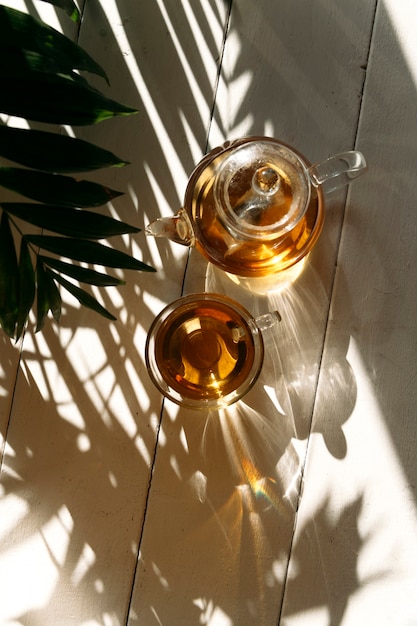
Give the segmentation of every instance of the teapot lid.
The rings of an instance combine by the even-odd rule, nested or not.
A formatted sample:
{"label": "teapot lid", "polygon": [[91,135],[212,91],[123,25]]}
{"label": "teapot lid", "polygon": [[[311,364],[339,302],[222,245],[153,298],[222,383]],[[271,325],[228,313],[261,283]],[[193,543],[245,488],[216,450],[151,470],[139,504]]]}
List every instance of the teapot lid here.
{"label": "teapot lid", "polygon": [[244,143],[231,150],[220,163],[215,178],[213,190],[218,212],[227,227],[242,237],[271,239],[292,229],[304,215],[310,199],[310,181],[305,165],[298,155],[286,146],[273,141],[261,140]]}

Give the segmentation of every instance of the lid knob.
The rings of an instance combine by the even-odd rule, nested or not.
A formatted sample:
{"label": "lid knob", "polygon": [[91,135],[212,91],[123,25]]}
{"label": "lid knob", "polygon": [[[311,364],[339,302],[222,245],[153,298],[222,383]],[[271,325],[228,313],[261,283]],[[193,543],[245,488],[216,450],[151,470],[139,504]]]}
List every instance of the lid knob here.
{"label": "lid knob", "polygon": [[263,166],[256,170],[253,176],[252,182],[252,186],[255,192],[265,195],[270,195],[275,194],[278,190],[280,186],[281,179],[279,173],[274,167],[270,166]]}
{"label": "lid knob", "polygon": [[307,208],[310,196],[310,183],[304,161],[288,147],[275,141],[266,139],[250,140],[231,150],[219,164],[214,181],[213,194],[220,219],[233,236],[248,239],[275,239],[293,228],[303,216]]}

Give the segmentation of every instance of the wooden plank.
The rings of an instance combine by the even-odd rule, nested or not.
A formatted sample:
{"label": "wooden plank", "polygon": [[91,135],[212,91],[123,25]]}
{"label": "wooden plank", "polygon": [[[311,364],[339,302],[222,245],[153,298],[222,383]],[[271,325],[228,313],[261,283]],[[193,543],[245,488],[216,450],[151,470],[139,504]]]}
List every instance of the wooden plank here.
{"label": "wooden plank", "polygon": [[[326,229],[303,275],[293,284],[268,298],[242,290],[209,267],[204,286],[211,290],[222,291],[245,303],[255,315],[272,306],[280,309],[284,319],[279,329],[266,333],[267,357],[261,378],[245,400],[225,411],[195,414],[166,403],[152,483],[129,623],[149,626],[168,623],[225,625],[238,624],[276,625],[281,605],[298,496],[299,484],[309,429],[343,209],[343,192],[329,200]],[[264,0],[255,6],[250,1],[234,2],[209,142],[211,146],[244,134],[270,134],[292,143],[313,160],[353,147],[363,79],[361,64],[366,63],[374,2],[308,2],[288,3]],[[196,278],[185,285],[191,290],[204,281],[202,267],[199,261]]]}
{"label": "wooden plank", "polygon": [[[0,605],[0,622],[52,625],[125,624],[161,412],[161,397],[149,380],[144,361],[144,345],[148,327],[159,309],[180,294],[187,249],[145,239],[141,232],[137,238],[122,238],[118,246],[155,265],[158,274],[127,273],[127,287],[105,291],[102,302],[118,314],[119,322],[112,325],[67,298],[60,328],[49,325],[41,335],[26,334],[12,412],[2,473],[0,582],[2,601]],[[204,2],[193,7],[172,3],[130,3],[123,8],[117,3],[87,1],[79,42],[108,70],[111,87],[97,83],[109,96],[139,108],[137,117],[103,123],[91,129],[73,129],[76,136],[90,139],[131,161],[131,167],[90,177],[126,192],[108,211],[142,227],[147,221],[179,208],[187,177],[204,150],[223,35],[225,13],[221,2]]]}
{"label": "wooden plank", "polygon": [[355,136],[357,115],[364,73],[361,67],[366,61],[374,1],[361,2],[356,0],[349,3],[323,1],[319,3],[300,2],[285,4],[281,2],[262,2],[255,11],[249,2],[234,3],[233,13],[223,65],[210,140],[210,145],[218,145],[224,140],[252,134],[265,134],[281,139],[298,149],[313,162],[323,159],[337,152],[352,148]]}
{"label": "wooden plank", "polygon": [[417,18],[417,7],[412,0],[387,0],[378,3],[357,142],[368,158],[369,173],[351,189],[344,226],[329,325],[319,384],[303,492],[291,558],[282,621],[286,626],[377,623],[382,626],[414,624],[417,620],[417,608],[414,596],[417,582],[416,444],[417,440],[416,413],[417,395],[415,380],[417,336],[416,310],[417,222],[415,207],[417,188],[415,173],[417,147],[417,49],[414,26]]}

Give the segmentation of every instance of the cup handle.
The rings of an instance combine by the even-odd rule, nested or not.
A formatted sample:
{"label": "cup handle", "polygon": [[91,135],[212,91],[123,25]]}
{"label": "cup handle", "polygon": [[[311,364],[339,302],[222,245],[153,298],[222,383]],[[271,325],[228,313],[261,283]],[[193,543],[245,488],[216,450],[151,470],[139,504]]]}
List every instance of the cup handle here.
{"label": "cup handle", "polygon": [[266,329],[270,328],[282,320],[281,316],[278,311],[272,311],[265,314],[259,316],[255,318],[256,325],[260,331],[266,330]]}
{"label": "cup handle", "polygon": [[348,151],[329,158],[308,168],[308,172],[312,183],[314,187],[323,186],[326,192],[335,190],[348,184],[361,175],[366,171],[367,167],[366,161],[362,153],[358,151]]}

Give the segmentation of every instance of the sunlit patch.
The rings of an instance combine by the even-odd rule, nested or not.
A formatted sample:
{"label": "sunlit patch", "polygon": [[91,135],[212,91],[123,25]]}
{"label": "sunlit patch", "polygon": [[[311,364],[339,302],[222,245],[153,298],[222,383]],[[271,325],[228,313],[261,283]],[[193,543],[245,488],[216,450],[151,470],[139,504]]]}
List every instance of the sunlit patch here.
{"label": "sunlit patch", "polygon": [[124,362],[125,370],[131,385],[135,392],[136,397],[140,400],[140,405],[143,412],[146,413],[151,407],[150,398],[149,398],[141,377],[137,366],[135,366],[130,358],[127,358]]}
{"label": "sunlit patch", "polygon": [[89,437],[84,433],[82,433],[77,436],[77,446],[80,451],[84,453],[89,451],[91,447],[91,443]]}
{"label": "sunlit patch", "polygon": [[76,137],[75,133],[73,129],[70,125],[62,125],[62,130],[65,131],[68,136],[74,138]]}
{"label": "sunlit patch", "polygon": [[193,600],[193,604],[201,611],[199,618],[199,623],[206,626],[233,626],[233,623],[230,617],[218,606],[214,604],[213,600],[205,598],[197,598]]}
{"label": "sunlit patch", "polygon": [[[0,505],[0,516],[3,528],[5,518],[11,526],[7,531],[7,543],[3,549],[2,556],[0,560],[0,583],[2,591],[2,617],[22,614],[27,611],[45,606],[65,564],[70,540],[74,527],[73,519],[67,507],[63,504],[54,515],[37,531],[33,524],[28,522],[29,505],[20,498],[11,495],[8,499],[7,518],[1,513],[1,501]],[[19,530],[17,542],[14,528]]]}
{"label": "sunlit patch", "polygon": [[[159,626],[163,626],[163,624],[159,618],[156,610],[154,606],[150,606],[150,610],[156,621],[155,623]],[[137,612],[131,609],[129,615],[129,616],[133,621],[138,620],[138,617]]]}
{"label": "sunlit patch", "polygon": [[[36,338],[29,333],[25,334],[25,355],[26,359],[21,361],[21,371],[29,386],[33,380],[36,380],[37,388],[43,399],[47,401],[51,399],[51,388],[49,382],[46,378],[45,365],[51,357],[50,350],[40,332]],[[35,360],[35,354],[37,358]]]}
{"label": "sunlit patch", "polygon": [[285,626],[292,626],[294,623],[294,626],[301,624],[306,624],[309,626],[323,626],[323,624],[331,624],[331,619],[329,615],[329,608],[326,606],[317,606],[306,611],[302,613],[302,621],[300,621],[300,616],[285,616]]}
{"label": "sunlit patch", "polygon": [[105,6],[108,23],[113,30],[115,42],[118,43],[120,50],[132,80],[143,103],[142,107],[146,110],[149,117],[152,121],[155,137],[159,142],[162,151],[165,155],[167,163],[170,163],[172,170],[176,172],[176,176],[173,184],[177,186],[178,196],[182,195],[187,176],[180,158],[174,145],[163,123],[148,86],[144,79],[126,33],[123,25],[124,21],[120,15],[117,3],[113,0],[106,0]]}
{"label": "sunlit patch", "polygon": [[287,571],[288,563],[287,557],[286,559],[275,560],[272,565],[272,573],[276,581],[280,584],[284,583]]}
{"label": "sunlit patch", "polygon": [[187,139],[187,143],[189,147],[192,157],[194,163],[197,164],[201,160],[202,156],[202,151],[201,146],[196,137],[193,130],[184,113],[181,110],[179,113],[180,117]]}
{"label": "sunlit patch", "polygon": [[389,2],[384,2],[384,9],[389,13],[391,24],[401,41],[401,52],[403,57],[406,61],[408,70],[414,79],[414,83],[417,87],[417,66],[416,62],[417,54],[417,47],[414,28],[417,18],[417,3],[408,1],[406,11],[403,3]]}
{"label": "sunlit patch", "polygon": [[[210,106],[200,87],[200,81],[193,73],[188,57],[184,51],[183,46],[172,23],[168,13],[162,0],[156,0],[165,23],[166,27],[170,35],[183,71],[187,79],[189,87],[189,93],[194,99],[196,111],[199,115],[202,123],[205,124],[206,120],[210,119]],[[202,49],[200,54],[204,55],[204,37],[200,36],[197,40],[197,45],[196,50]],[[193,24],[195,24],[195,20],[191,10],[185,12]],[[208,59],[212,59],[212,55],[208,53],[206,56]],[[208,72],[210,76],[214,72]],[[195,32],[194,28],[191,32]]]}
{"label": "sunlit patch", "polygon": [[7,441],[5,444],[4,455],[8,457],[9,459],[16,458],[16,452],[9,442]]}
{"label": "sunlit patch", "polygon": [[290,289],[292,284],[296,281],[302,273],[307,263],[307,258],[306,256],[293,266],[276,274],[269,276],[252,278],[242,277],[235,275],[226,273],[229,279],[239,287],[243,288],[254,294],[263,295],[271,294]]}
{"label": "sunlit patch", "polygon": [[138,428],[136,422],[128,404],[127,399],[120,385],[117,384],[109,400],[109,407],[114,416],[119,416],[117,420],[121,427],[130,439],[132,439],[136,436]]}
{"label": "sunlit patch", "polygon": [[[36,8],[39,18],[59,32],[62,32],[62,27],[55,9],[52,5],[48,3],[43,2],[36,6]],[[26,9],[22,9],[25,11]]]}
{"label": "sunlit patch", "polygon": [[268,385],[264,385],[264,389],[266,393],[277,410],[278,414],[283,415],[285,414],[285,410],[281,404],[274,388],[272,386]]}
{"label": "sunlit patch", "polygon": [[[102,617],[103,625],[104,626],[119,626],[120,623],[117,614],[113,612],[114,613],[108,612],[104,612]],[[91,626],[96,626],[97,622],[93,623],[95,624],[91,624]],[[85,626],[84,624],[81,626]]]}
{"label": "sunlit patch", "polygon": [[[346,608],[339,621],[355,624],[366,621],[379,624],[387,619],[396,623],[413,624],[408,618],[409,600],[416,587],[417,575],[417,513],[412,490],[389,431],[376,390],[369,375],[369,366],[356,339],[350,336],[347,357],[356,381],[355,406],[349,407],[350,417],[343,426],[348,444],[346,454],[341,460],[327,452],[320,434],[312,432],[310,443],[309,464],[301,503],[288,573],[289,604],[299,608],[294,614],[285,616],[286,625],[329,623],[329,613],[336,604],[326,605],[327,597],[321,598],[321,605],[313,610],[297,601],[308,583],[310,587],[310,598],[323,591],[322,580],[336,576],[333,588],[338,590],[340,602],[346,601]],[[317,424],[326,412],[321,404],[327,393],[326,369],[322,368],[323,376],[321,384],[325,386],[326,392],[317,402]],[[395,607],[395,615],[387,613],[387,596],[391,607]],[[308,567],[306,576],[306,560],[315,564],[313,568]],[[315,574],[320,578],[316,585],[313,578]],[[343,561],[342,575],[338,569]]]}
{"label": "sunlit patch", "polygon": [[94,564],[96,560],[96,556],[93,550],[89,544],[85,543],[78,561],[71,575],[71,581],[74,586],[78,586],[84,577]]}
{"label": "sunlit patch", "polygon": [[[207,43],[205,35],[200,26],[200,22],[196,18],[190,0],[185,0],[182,4],[185,17],[186,17],[190,27],[190,34],[194,39],[196,52],[199,56],[201,64],[201,68],[205,69],[207,78],[210,81],[217,72],[217,66],[212,54]],[[220,39],[222,34],[220,30],[220,25],[218,21],[214,19],[212,21],[208,20],[208,24],[212,23],[213,27],[218,27],[214,36],[216,41]],[[210,7],[210,3],[207,3],[204,8]],[[201,111],[204,113],[204,109]]]}
{"label": "sunlit patch", "polygon": [[270,119],[266,119],[264,122],[264,130],[263,135],[267,137],[275,137],[275,126],[274,122]]}
{"label": "sunlit patch", "polygon": [[[273,477],[265,476],[261,476],[257,468],[253,466],[251,462],[243,459],[242,464],[246,475],[247,481],[253,495],[258,499],[263,499],[266,503],[274,508],[282,517],[288,521],[293,518],[293,508],[289,506],[285,496],[277,484],[277,482]],[[245,490],[240,488],[243,494]]]}
{"label": "sunlit patch", "polygon": [[[5,541],[12,530],[19,527],[19,525],[29,512],[29,505],[25,500],[18,496],[13,494],[1,493],[2,497],[0,499],[0,517],[1,521],[0,532],[0,540]],[[8,467],[3,468],[4,474],[3,480],[5,480],[9,473]],[[3,492],[4,487],[0,486]]]}
{"label": "sunlit patch", "polygon": [[50,522],[43,528],[42,535],[48,546],[50,552],[58,566],[61,567],[64,565],[67,551],[70,539],[74,526],[73,518],[66,505],[62,505]]}
{"label": "sunlit patch", "polygon": [[200,470],[196,470],[189,480],[189,484],[190,484],[198,500],[202,503],[206,502],[207,490],[207,478]]}
{"label": "sunlit patch", "polygon": [[149,292],[145,292],[143,295],[143,301],[145,306],[156,316],[166,305],[166,301],[165,301],[153,294]]}
{"label": "sunlit patch", "polygon": [[[40,333],[36,335],[36,339],[28,333],[25,338],[25,361],[21,361],[21,370],[29,386],[33,384],[32,380],[36,380],[37,390],[45,401],[54,401],[58,409],[60,416],[80,430],[84,430],[85,423],[78,405],[74,400],[72,392],[66,383],[56,359],[51,356],[49,348],[47,346],[45,338]],[[80,358],[77,365],[81,365],[82,359],[80,352]],[[68,357],[71,351],[68,347]]]}
{"label": "sunlit patch", "polygon": [[[227,459],[233,471],[238,491],[241,495],[244,502],[248,502],[247,488],[250,488],[250,497],[263,502],[277,511],[283,519],[289,519],[293,514],[296,501],[296,492],[299,485],[301,470],[301,462],[290,440],[286,450],[276,460],[274,465],[270,466],[270,474],[265,475],[259,468],[265,464],[265,459],[273,458],[273,451],[271,446],[277,434],[274,428],[263,415],[241,402],[217,412],[217,418],[214,412],[207,421],[202,439],[202,446],[206,455],[210,456],[210,437],[213,437],[214,429],[218,429],[218,437],[222,438]],[[197,481],[196,474],[193,479]]]}
{"label": "sunlit patch", "polygon": [[161,570],[160,569],[156,564],[154,561],[152,564],[152,568],[154,572],[157,577],[160,584],[164,590],[169,590],[169,584],[167,580],[162,574]]}
{"label": "sunlit patch", "polygon": [[113,471],[109,470],[108,475],[109,481],[112,487],[115,489],[118,487],[118,481],[116,476]]}
{"label": "sunlit patch", "polygon": [[27,12],[26,2],[23,0],[2,0],[1,4],[12,8],[23,12]]}
{"label": "sunlit patch", "polygon": [[147,466],[149,467],[151,464],[152,459],[151,458],[150,452],[147,447],[142,437],[138,435],[138,436],[135,437],[134,442],[135,447],[140,454],[141,457]]}
{"label": "sunlit patch", "polygon": [[285,487],[284,497],[291,503],[294,510],[297,508],[301,485],[302,470],[307,447],[307,441],[302,441],[292,440],[288,446],[285,454],[278,463],[277,468],[279,474]]}
{"label": "sunlit patch", "polygon": [[[370,524],[378,527],[379,533],[388,533],[386,539],[392,539],[392,527],[396,526],[399,514],[402,510],[401,523],[402,544],[408,547],[401,554],[397,546],[391,546],[392,551],[389,557],[412,562],[417,577],[415,564],[417,560],[417,508],[414,502],[413,494],[389,432],[376,394],[368,375],[368,372],[356,340],[351,336],[347,356],[357,379],[357,401],[350,420],[346,425],[347,437],[352,428],[360,428],[361,435],[358,439],[356,449],[361,459],[367,459],[367,464],[356,464],[358,474],[354,483],[358,486],[363,484],[366,491],[373,494],[373,515],[368,514],[362,521],[361,530],[364,534],[371,531]],[[389,542],[385,540],[385,550],[389,548]],[[376,550],[382,554],[381,545]],[[351,451],[350,460],[354,462]],[[368,448],[372,441],[372,449]],[[366,414],[366,421],[362,418]]]}
{"label": "sunlit patch", "polygon": [[173,471],[179,480],[180,482],[182,479],[182,474],[178,460],[176,456],[171,454],[170,459],[170,465]]}
{"label": "sunlit patch", "polygon": [[[8,391],[6,388],[7,387],[0,386],[0,397],[7,397],[9,392]],[[0,380],[1,378],[3,382],[4,380],[5,382],[6,378],[3,374],[4,373],[0,371]],[[4,384],[4,382],[1,383]]]}
{"label": "sunlit patch", "polygon": [[[5,114],[0,114],[0,120],[7,125],[15,128],[28,129],[30,128],[29,123],[23,118],[16,117],[12,116],[9,116]],[[4,4],[3,1],[2,4]]]}
{"label": "sunlit patch", "polygon": [[233,139],[253,133],[254,119],[253,113],[248,113],[242,120],[242,103],[245,99],[253,82],[253,73],[246,68],[238,75],[237,70],[242,51],[242,42],[237,31],[230,30],[227,39],[227,64],[223,63],[218,85],[216,103],[224,103],[224,106],[217,106],[216,113],[221,123],[212,128],[210,134],[210,140],[211,148],[221,144],[226,140]]}
{"label": "sunlit patch", "polygon": [[188,444],[186,435],[183,427],[182,426],[180,432],[179,437],[180,441],[186,454],[190,453],[189,452]]}

